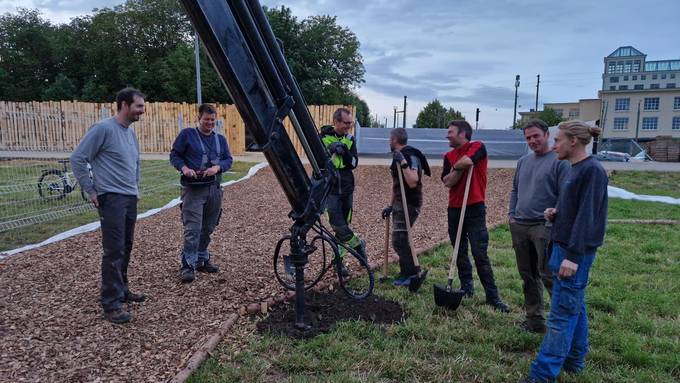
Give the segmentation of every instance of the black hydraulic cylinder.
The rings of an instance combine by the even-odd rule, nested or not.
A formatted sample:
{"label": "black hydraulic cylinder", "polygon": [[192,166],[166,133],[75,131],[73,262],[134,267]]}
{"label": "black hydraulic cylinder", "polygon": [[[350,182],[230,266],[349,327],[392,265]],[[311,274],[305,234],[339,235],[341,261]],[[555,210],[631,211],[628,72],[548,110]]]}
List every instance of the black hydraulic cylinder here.
{"label": "black hydraulic cylinder", "polygon": [[261,48],[251,49],[231,9],[225,1],[205,0],[180,0],[193,24],[196,29],[215,68],[231,96],[246,126],[252,133],[255,141],[262,147],[265,155],[285,193],[294,213],[303,214],[309,198],[310,180],[290,139],[283,126],[283,120],[288,114],[294,102],[276,97],[258,69],[258,61],[253,57],[254,51],[262,52]]}

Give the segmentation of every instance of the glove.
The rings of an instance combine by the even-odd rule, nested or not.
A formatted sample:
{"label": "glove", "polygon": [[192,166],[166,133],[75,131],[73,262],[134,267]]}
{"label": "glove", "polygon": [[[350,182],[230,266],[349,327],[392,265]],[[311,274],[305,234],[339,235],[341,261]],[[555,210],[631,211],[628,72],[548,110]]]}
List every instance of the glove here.
{"label": "glove", "polygon": [[393,154],[393,159],[396,163],[400,165],[403,160],[405,159],[403,155],[400,151],[394,151]]}
{"label": "glove", "polygon": [[383,219],[387,219],[391,214],[393,210],[392,206],[388,206],[382,210],[382,217]]}
{"label": "glove", "polygon": [[331,154],[336,154],[341,155],[343,154],[345,150],[345,146],[343,143],[339,142],[335,142],[331,144],[330,144],[328,149]]}

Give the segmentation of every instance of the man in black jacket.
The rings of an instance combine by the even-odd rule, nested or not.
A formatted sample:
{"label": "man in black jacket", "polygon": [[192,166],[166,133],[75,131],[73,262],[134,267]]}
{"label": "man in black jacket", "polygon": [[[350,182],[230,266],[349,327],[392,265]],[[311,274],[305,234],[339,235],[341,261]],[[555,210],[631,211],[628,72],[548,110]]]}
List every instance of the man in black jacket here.
{"label": "man in black jacket", "polygon": [[390,148],[393,154],[393,161],[390,168],[393,184],[390,205],[385,208],[382,213],[383,219],[389,219],[391,214],[393,223],[392,238],[392,245],[399,258],[400,276],[392,283],[396,286],[409,286],[412,276],[417,273],[413,260],[408,239],[405,212],[403,205],[399,178],[402,171],[410,226],[413,226],[420,212],[423,200],[422,193],[422,175],[431,176],[429,165],[424,155],[417,149],[407,145],[408,135],[404,128],[392,129],[390,136]]}

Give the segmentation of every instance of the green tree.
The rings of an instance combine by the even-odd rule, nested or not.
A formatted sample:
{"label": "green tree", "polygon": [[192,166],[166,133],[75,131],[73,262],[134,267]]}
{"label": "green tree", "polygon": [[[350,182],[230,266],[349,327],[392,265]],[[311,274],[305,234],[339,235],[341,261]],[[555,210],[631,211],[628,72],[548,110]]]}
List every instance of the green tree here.
{"label": "green tree", "polygon": [[76,98],[78,94],[77,90],[71,79],[60,73],[57,76],[54,82],[45,88],[42,93],[42,100],[47,101],[72,100]]}
{"label": "green tree", "polygon": [[554,126],[558,124],[564,120],[561,116],[556,113],[554,109],[548,108],[546,108],[538,114],[537,118],[541,119],[542,120],[549,126]]}
{"label": "green tree", "polygon": [[458,111],[455,110],[451,107],[447,108],[443,106],[439,100],[435,99],[426,105],[419,113],[417,117],[415,127],[420,128],[446,128],[449,121],[456,119],[465,119],[463,115]]}

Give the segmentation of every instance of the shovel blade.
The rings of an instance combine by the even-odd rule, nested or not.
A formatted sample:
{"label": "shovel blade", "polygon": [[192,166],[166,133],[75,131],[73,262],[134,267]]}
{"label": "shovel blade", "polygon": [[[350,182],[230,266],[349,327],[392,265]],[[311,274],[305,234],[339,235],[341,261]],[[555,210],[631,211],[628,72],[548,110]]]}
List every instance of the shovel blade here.
{"label": "shovel blade", "polygon": [[428,271],[427,270],[423,270],[415,275],[410,277],[410,283],[408,287],[409,291],[413,293],[417,292],[424,282],[427,276]]}
{"label": "shovel blade", "polygon": [[447,286],[435,285],[433,286],[434,292],[434,299],[437,306],[444,307],[451,310],[456,310],[459,306],[464,295],[464,291],[459,289],[455,290]]}

